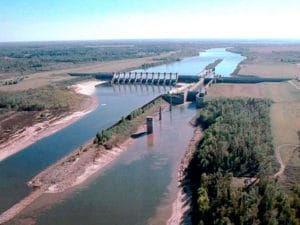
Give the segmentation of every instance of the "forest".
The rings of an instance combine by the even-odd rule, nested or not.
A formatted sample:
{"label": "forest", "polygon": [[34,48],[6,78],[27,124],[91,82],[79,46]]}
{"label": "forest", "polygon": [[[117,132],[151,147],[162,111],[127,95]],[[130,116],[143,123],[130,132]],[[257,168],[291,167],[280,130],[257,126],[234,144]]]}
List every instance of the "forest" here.
{"label": "forest", "polygon": [[24,90],[26,91],[6,92],[0,91],[0,113],[5,110],[26,111],[40,111],[46,109],[50,109],[54,110],[61,109],[59,110],[68,109],[72,106],[78,102],[79,97],[75,95],[64,87],[51,85],[40,88],[32,89]]}
{"label": "forest", "polygon": [[[204,130],[203,138],[200,142],[188,169],[188,175],[191,180],[191,184],[193,196],[193,211],[192,216],[194,224],[300,224],[300,187],[294,187],[289,190],[284,190],[273,176],[278,169],[278,164],[274,155],[274,147],[271,133],[269,112],[272,101],[267,99],[239,98],[232,99],[226,98],[213,98],[206,102],[204,108],[200,110],[197,122]],[[237,180],[242,180],[244,185],[236,185]]]}
{"label": "forest", "polygon": [[[162,53],[169,52],[174,52],[178,51],[182,55],[196,55],[202,47],[199,43],[179,42],[175,43],[171,42],[148,41],[144,42],[138,41],[121,41],[117,42],[111,41],[83,41],[79,42],[43,42],[21,43],[0,43],[0,74],[14,74],[21,76],[31,73],[56,69],[61,68],[67,68],[76,64],[98,62],[132,58],[139,58],[149,56],[156,56]],[[179,59],[177,57],[165,58],[164,56],[161,61],[167,61]],[[145,64],[144,67],[150,66]]]}

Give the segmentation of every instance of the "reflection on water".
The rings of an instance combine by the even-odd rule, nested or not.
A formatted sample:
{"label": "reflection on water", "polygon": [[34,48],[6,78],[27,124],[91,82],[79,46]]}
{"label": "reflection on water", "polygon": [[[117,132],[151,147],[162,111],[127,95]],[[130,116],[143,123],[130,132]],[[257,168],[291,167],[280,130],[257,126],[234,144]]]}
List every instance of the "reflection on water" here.
{"label": "reflection on water", "polygon": [[170,72],[174,73],[178,72],[181,75],[194,75],[202,71],[208,64],[213,62],[218,59],[222,59],[223,61],[217,65],[216,70],[216,74],[226,77],[230,75],[235,70],[237,66],[241,61],[246,58],[240,55],[240,54],[228,52],[225,48],[216,48],[210,49],[202,52],[197,56],[185,58],[181,61],[149,68],[144,70],[142,69],[136,70],[133,72],[165,72],[170,73]]}
{"label": "reflection on water", "polygon": [[[157,206],[166,202],[170,203],[175,198],[176,186],[169,192],[168,187],[170,183],[176,179],[176,168],[193,133],[193,129],[188,123],[195,113],[195,108],[193,104],[173,108],[172,112],[164,111],[162,121],[154,119],[154,133],[151,135],[145,135],[135,139],[134,143],[115,161],[113,165],[104,172],[99,173],[88,185],[77,189],[74,194],[68,197],[65,201],[54,204],[50,209],[44,210],[28,210],[15,220],[16,225],[21,218],[34,218],[38,224],[70,224],[74,225],[79,224],[147,224],[147,222],[156,212]],[[40,199],[34,203],[39,204]],[[168,116],[172,113],[172,117]]]}
{"label": "reflection on water", "polygon": [[154,135],[153,134],[149,134],[148,136],[147,134],[147,144],[148,148],[150,148],[154,146]]}
{"label": "reflection on water", "polygon": [[[68,191],[62,194],[44,195],[24,212],[18,219],[31,217],[37,219],[37,224],[145,224],[156,211],[158,206],[164,202],[170,202],[176,193],[176,168],[192,134],[192,128],[187,124],[195,112],[194,105],[173,107],[172,112],[164,112],[162,121],[155,121],[155,131],[153,135],[147,135],[136,139],[134,145],[127,151],[106,170],[84,187],[72,192]],[[28,195],[30,191],[25,183],[42,170],[74,149],[78,147],[93,137],[97,131],[109,127],[122,116],[151,100],[159,94],[167,91],[171,88],[167,86],[129,85],[97,87],[96,95],[100,104],[96,110],[70,126],[48,137],[41,140],[0,163],[0,213]],[[156,72],[177,72],[182,75],[193,75],[200,72],[208,64],[219,58],[224,59],[216,68],[217,73],[227,77],[236,67],[243,57],[238,54],[228,52],[223,49],[211,49],[197,56],[187,58],[182,61],[147,69]],[[43,202],[53,202],[57,203],[49,208],[39,207]],[[15,224],[19,224],[20,220],[15,220]],[[169,192],[167,187],[173,187]],[[68,198],[65,193],[69,193]]]}
{"label": "reflection on water", "polygon": [[96,132],[110,126],[118,120],[124,115],[126,115],[134,109],[143,105],[154,98],[159,95],[159,88],[150,89],[148,92],[146,88],[139,87],[130,91],[128,88],[123,86],[111,88],[111,86],[102,85],[95,93],[99,101],[99,105],[97,109],[91,113],[87,115],[77,122],[62,130],[54,134],[39,141],[20,152],[8,158],[0,163],[0,213],[19,201],[29,194],[30,190],[25,183],[28,181],[40,171],[44,169],[57,160],[95,136]]}

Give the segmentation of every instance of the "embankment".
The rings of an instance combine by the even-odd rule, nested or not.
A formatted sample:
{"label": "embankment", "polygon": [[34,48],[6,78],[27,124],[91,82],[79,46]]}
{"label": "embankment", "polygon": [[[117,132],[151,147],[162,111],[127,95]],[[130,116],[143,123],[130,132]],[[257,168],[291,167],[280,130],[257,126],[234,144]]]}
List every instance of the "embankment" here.
{"label": "embankment", "polygon": [[97,133],[95,139],[91,140],[82,147],[74,151],[32,179],[28,184],[31,188],[41,188],[52,193],[63,191],[82,182],[116,158],[122,151],[126,149],[133,140],[130,136],[134,133],[141,133],[146,131],[143,125],[147,116],[152,115],[159,111],[159,106],[166,105],[162,100],[160,96],[140,108],[136,109],[126,116],[110,127],[102,131]]}
{"label": "embankment", "polygon": [[[140,108],[135,110],[127,116],[122,118],[122,119],[109,128],[97,134],[95,139],[91,140],[82,147],[75,150],[71,153],[33,178],[28,184],[34,190],[31,194],[5,212],[0,217],[0,224],[4,223],[10,220],[23,210],[27,206],[44,193],[46,192],[51,193],[61,192],[69,188],[77,185],[85,181],[89,177],[106,166],[119,156],[121,152],[127,149],[134,139],[130,137],[134,132],[143,133],[145,129],[143,125],[147,116],[156,114],[161,106],[166,108],[167,104],[159,96]],[[100,135],[105,134],[105,139],[104,137]]]}
{"label": "embankment", "polygon": [[202,130],[199,126],[195,126],[194,134],[190,142],[178,168],[178,182],[179,190],[176,198],[172,205],[172,212],[171,217],[167,220],[167,225],[182,224],[192,224],[189,214],[191,210],[192,199],[191,198],[192,192],[190,188],[190,181],[187,177],[187,170],[196,150],[196,148],[202,138]]}
{"label": "embankment", "polygon": [[210,69],[214,70],[216,66],[222,62],[224,60],[222,59],[218,59],[216,60],[212,63],[208,64],[205,68],[205,70],[212,70]]}
{"label": "embankment", "polygon": [[[248,76],[243,76],[227,77],[223,77],[217,78],[216,82],[219,83],[254,83],[271,82],[284,82],[292,79],[287,78],[275,78],[277,77],[271,78],[263,78],[255,76],[250,75]],[[211,78],[205,78],[205,84],[211,81],[213,79]]]}
{"label": "embankment", "polygon": [[102,81],[88,81],[71,86],[77,93],[86,95],[85,102],[80,105],[76,111],[66,112],[63,114],[42,122],[37,123],[29,127],[26,127],[21,130],[16,131],[14,135],[12,135],[8,141],[0,145],[0,162],[5,159],[29,146],[37,141],[54,133],[66,127],[75,122],[81,118],[85,115],[96,109],[98,103],[96,99],[91,96],[95,89],[95,85],[102,83]]}

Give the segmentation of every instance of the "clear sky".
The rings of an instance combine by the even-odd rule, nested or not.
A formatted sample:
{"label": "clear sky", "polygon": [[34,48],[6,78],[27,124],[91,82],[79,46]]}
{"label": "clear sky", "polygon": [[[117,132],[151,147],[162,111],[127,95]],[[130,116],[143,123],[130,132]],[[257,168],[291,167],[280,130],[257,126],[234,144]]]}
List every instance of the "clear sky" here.
{"label": "clear sky", "polygon": [[146,1],[140,0],[0,0],[0,41],[27,41],[50,40],[84,40],[107,39],[128,39],[179,38],[277,38],[300,39],[299,25],[300,21],[300,0],[150,0]]}

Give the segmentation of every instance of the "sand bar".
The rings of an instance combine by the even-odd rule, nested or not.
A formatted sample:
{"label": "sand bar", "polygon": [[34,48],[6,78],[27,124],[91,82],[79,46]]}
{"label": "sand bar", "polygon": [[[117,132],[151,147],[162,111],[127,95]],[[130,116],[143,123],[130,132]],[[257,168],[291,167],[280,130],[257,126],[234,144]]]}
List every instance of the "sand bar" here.
{"label": "sand bar", "polygon": [[[96,98],[89,97],[87,100],[88,101],[85,105],[86,107],[78,111],[66,113],[60,116],[47,121],[41,122],[29,127],[27,127],[20,132],[18,131],[11,137],[9,141],[0,145],[0,162],[12,155],[22,150],[41,139],[50,135],[68,126],[77,121],[84,116],[97,108],[98,103]],[[94,93],[96,85],[103,83],[103,81],[93,81],[88,81],[79,83],[70,87],[78,93],[90,96]]]}

